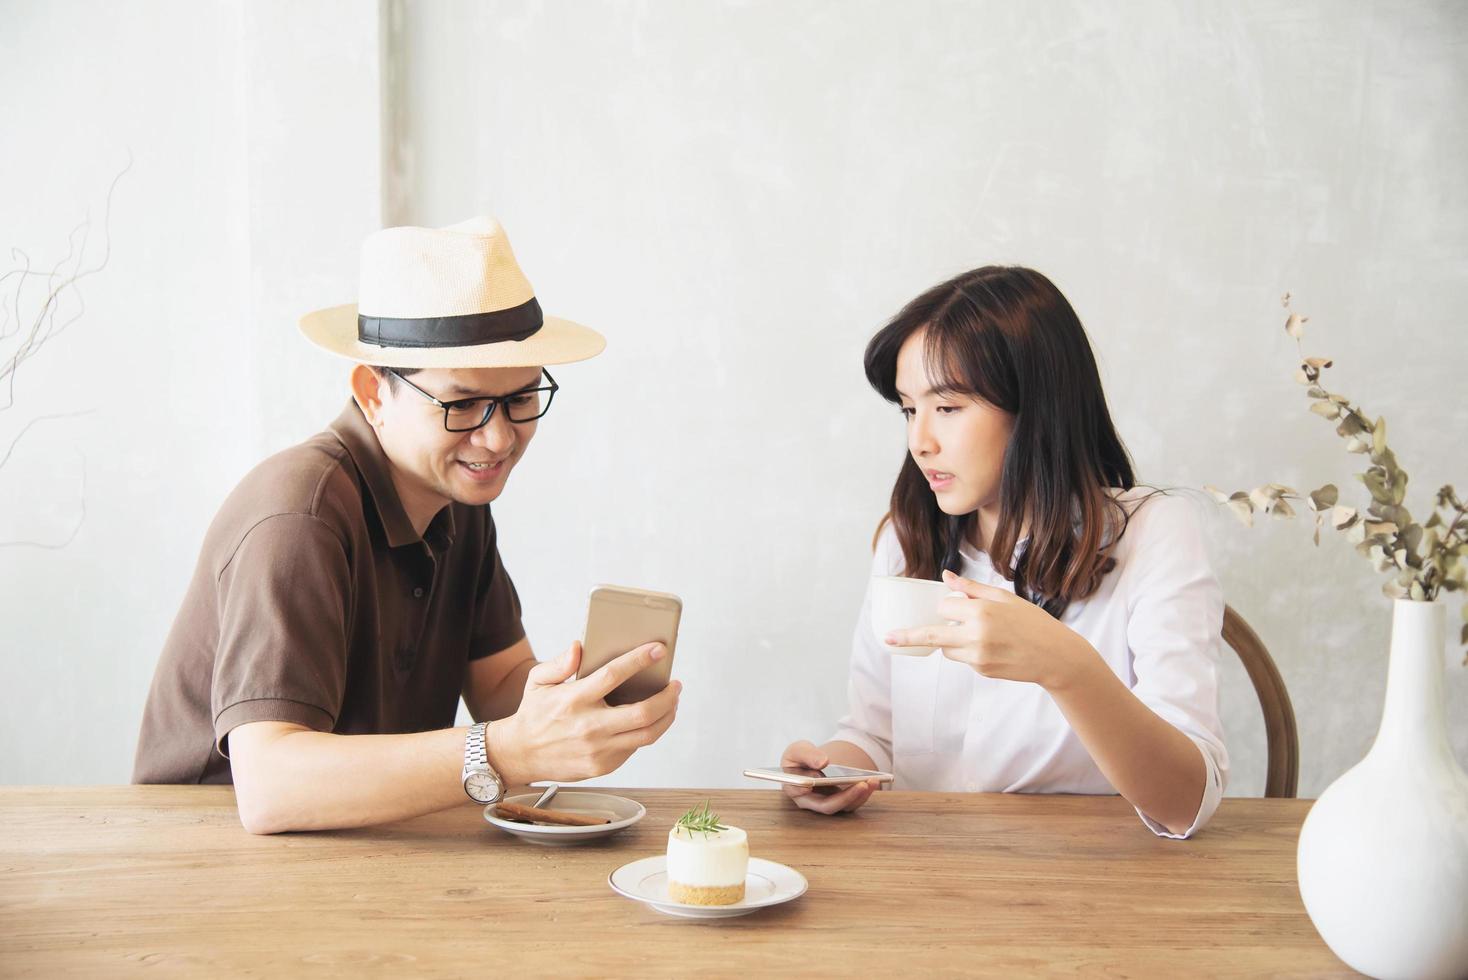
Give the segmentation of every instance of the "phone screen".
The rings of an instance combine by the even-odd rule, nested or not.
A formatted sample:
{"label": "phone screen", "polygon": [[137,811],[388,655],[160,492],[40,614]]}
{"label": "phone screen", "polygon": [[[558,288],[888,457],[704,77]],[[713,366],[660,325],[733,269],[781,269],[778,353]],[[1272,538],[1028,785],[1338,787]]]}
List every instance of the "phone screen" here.
{"label": "phone screen", "polygon": [[822,769],[814,769],[797,766],[784,766],[780,768],[786,774],[819,778],[838,778],[877,775],[874,771],[838,765],[829,765]]}

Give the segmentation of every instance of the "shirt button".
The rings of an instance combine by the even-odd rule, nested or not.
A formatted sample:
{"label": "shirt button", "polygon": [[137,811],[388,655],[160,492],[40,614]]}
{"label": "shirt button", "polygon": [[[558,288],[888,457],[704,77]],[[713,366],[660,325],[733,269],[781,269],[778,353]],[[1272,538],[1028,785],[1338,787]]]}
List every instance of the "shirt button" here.
{"label": "shirt button", "polygon": [[415,587],[412,594],[414,598],[422,598],[424,595],[424,589],[421,587]]}

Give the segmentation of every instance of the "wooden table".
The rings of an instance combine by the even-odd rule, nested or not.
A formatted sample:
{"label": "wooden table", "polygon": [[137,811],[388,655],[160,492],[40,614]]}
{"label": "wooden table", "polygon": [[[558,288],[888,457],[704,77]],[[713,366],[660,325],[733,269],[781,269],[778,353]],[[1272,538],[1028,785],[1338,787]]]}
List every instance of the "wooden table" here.
{"label": "wooden table", "polygon": [[[831,819],[794,810],[774,790],[616,790],[647,805],[647,819],[610,840],[569,848],[547,848],[519,841],[487,825],[473,804],[402,823],[365,830],[253,837],[240,829],[230,788],[216,787],[0,788],[0,976],[195,975],[325,976],[724,975],[814,974],[847,976],[1048,972],[1140,976],[1350,973],[1320,940],[1304,913],[1295,882],[1295,844],[1309,801],[1227,799],[1203,834],[1187,843],[1153,837],[1121,799],[884,792],[858,814]],[[611,892],[606,875],[624,862],[662,852],[672,820],[706,796],[726,821],[749,830],[753,854],[793,866],[808,877],[810,891],[796,902],[712,923],[668,917]]]}

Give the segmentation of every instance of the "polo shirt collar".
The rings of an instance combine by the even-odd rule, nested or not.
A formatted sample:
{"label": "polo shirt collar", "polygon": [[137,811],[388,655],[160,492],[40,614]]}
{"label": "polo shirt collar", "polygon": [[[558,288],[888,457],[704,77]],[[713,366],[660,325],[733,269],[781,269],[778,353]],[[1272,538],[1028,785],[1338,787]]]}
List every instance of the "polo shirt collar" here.
{"label": "polo shirt collar", "polygon": [[[387,538],[388,545],[394,548],[423,541],[424,537],[416,533],[405,511],[391,478],[391,465],[384,453],[380,441],[354,400],[349,400],[346,407],[329,428],[343,444],[362,476]],[[454,533],[454,520],[451,506],[446,505],[432,520],[425,535],[443,547],[452,540]]]}

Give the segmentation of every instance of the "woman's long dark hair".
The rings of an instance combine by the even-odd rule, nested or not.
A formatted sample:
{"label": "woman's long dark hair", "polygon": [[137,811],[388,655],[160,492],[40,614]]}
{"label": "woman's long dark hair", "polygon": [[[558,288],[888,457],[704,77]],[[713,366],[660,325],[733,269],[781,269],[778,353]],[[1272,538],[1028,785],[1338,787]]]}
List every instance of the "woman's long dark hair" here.
{"label": "woman's long dark hair", "polygon": [[[987,548],[995,569],[1015,583],[1015,591],[1059,619],[1070,603],[1092,595],[1114,563],[1108,554],[1125,530],[1128,514],[1107,488],[1134,488],[1132,463],[1111,421],[1090,343],[1072,306],[1048,278],[1029,268],[986,266],[960,275],[919,295],[869,341],[864,358],[869,383],[886,399],[897,404],[896,377],[898,351],[911,335],[923,330],[926,361],[935,389],[976,396],[1013,416],[1014,427],[1003,458],[998,519]],[[938,579],[943,569],[959,570],[959,545],[972,532],[977,515],[950,516],[941,511],[924,475],[909,453],[894,484],[889,511],[910,577]],[[1029,540],[1017,563],[1013,556],[1024,523],[1028,522]]]}

